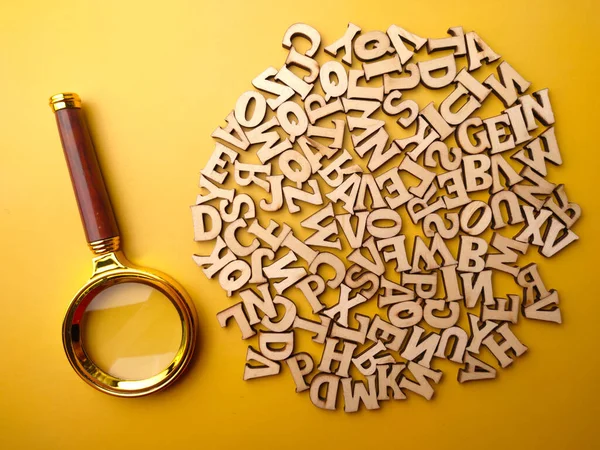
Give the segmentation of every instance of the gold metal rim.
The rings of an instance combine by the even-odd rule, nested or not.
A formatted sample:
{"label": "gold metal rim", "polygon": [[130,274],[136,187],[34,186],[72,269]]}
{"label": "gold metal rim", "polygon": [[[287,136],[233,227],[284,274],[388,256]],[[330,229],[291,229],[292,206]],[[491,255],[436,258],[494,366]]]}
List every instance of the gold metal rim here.
{"label": "gold metal rim", "polygon": [[102,255],[108,253],[114,253],[120,250],[120,236],[113,237],[88,243],[90,250],[96,255]]}
{"label": "gold metal rim", "polygon": [[[195,310],[190,299],[181,286],[167,276],[157,271],[132,267],[121,252],[104,254],[94,259],[95,274],[76,294],[67,311],[62,328],[63,344],[68,360],[79,376],[90,385],[102,392],[121,397],[139,397],[161,390],[172,384],[184,371],[190,362],[194,353],[197,330]],[[120,282],[135,282],[147,284],[159,290],[169,298],[179,313],[182,330],[182,340],[175,357],[168,367],[155,376],[140,380],[125,380],[117,378],[105,372],[88,357],[84,349],[79,328],[82,311],[87,305],[84,301],[93,291],[106,288]]]}
{"label": "gold metal rim", "polygon": [[55,95],[50,98],[49,104],[53,111],[57,111],[62,109],[75,108],[81,108],[81,100],[77,93],[61,93]]}

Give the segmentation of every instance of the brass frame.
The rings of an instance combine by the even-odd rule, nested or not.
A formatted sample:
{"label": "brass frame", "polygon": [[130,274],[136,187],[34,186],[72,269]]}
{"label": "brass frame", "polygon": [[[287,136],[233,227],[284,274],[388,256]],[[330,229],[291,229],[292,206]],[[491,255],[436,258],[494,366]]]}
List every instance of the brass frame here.
{"label": "brass frame", "polygon": [[[93,272],[91,278],[75,295],[66,313],[62,328],[63,344],[68,360],[80,377],[90,385],[102,392],[121,397],[136,397],[146,395],[162,389],[174,382],[182,373],[191,361],[194,352],[197,329],[196,313],[191,300],[183,288],[174,280],[158,271],[139,268],[130,263],[119,249],[119,236],[91,243],[90,248],[97,255],[93,260]],[[182,338],[180,346],[171,364],[160,373],[150,378],[139,380],[123,380],[110,375],[97,366],[86,354],[81,336],[80,323],[85,309],[93,299],[92,294],[115,284],[125,282],[135,282],[149,285],[157,289],[170,299],[179,314],[182,330]]]}

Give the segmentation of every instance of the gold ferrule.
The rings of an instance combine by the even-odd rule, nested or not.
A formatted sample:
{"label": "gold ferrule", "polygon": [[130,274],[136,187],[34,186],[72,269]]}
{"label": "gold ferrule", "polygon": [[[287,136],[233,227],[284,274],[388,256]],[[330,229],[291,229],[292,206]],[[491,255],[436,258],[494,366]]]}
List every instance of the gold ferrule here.
{"label": "gold ferrule", "polygon": [[91,251],[96,255],[101,255],[109,253],[114,253],[120,249],[120,237],[118,236],[117,236],[93,242],[88,244]]}
{"label": "gold ferrule", "polygon": [[81,108],[81,100],[79,96],[75,93],[62,93],[54,95],[50,99],[50,106],[54,112],[62,109],[73,108]]}

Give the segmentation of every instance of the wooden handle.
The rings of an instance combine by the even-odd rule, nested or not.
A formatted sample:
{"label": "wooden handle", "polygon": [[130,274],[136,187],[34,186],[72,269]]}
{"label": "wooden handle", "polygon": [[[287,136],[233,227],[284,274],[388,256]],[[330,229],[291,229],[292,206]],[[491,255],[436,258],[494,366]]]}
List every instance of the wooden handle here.
{"label": "wooden handle", "polygon": [[114,237],[119,236],[119,231],[102,175],[91,138],[81,109],[81,102],[77,94],[68,93],[55,95],[51,98],[50,104],[55,112],[58,128],[76,198],[88,243],[91,243]]}

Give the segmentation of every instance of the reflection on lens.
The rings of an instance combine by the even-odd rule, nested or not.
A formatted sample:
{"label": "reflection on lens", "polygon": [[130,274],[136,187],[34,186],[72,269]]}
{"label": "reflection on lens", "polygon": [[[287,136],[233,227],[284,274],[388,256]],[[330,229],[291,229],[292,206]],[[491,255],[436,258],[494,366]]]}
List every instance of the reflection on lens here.
{"label": "reflection on lens", "polygon": [[173,360],[182,342],[182,330],[178,312],[170,300],[160,291],[148,285],[131,282],[114,285],[98,293],[86,308],[81,325],[82,343],[89,358],[102,370],[115,377],[127,380],[139,380],[149,378],[163,371]]}

